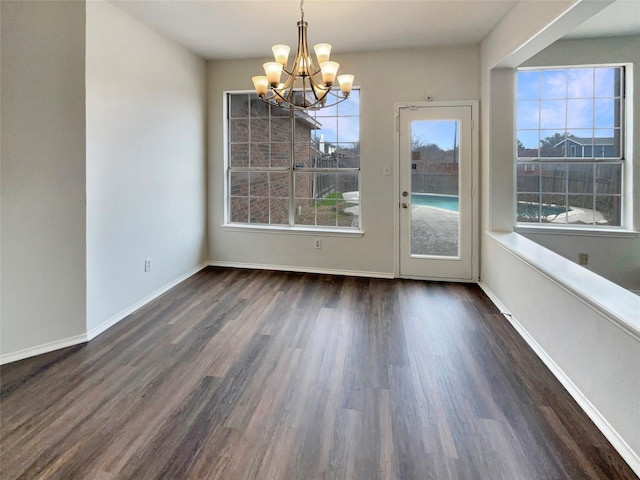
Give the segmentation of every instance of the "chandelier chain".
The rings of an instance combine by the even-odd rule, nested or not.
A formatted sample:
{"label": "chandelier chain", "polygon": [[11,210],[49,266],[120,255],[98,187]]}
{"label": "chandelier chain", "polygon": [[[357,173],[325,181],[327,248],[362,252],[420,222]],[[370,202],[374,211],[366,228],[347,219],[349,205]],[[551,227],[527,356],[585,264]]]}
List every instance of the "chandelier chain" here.
{"label": "chandelier chain", "polygon": [[303,6],[304,0],[301,0],[300,3],[301,20],[304,20],[304,13]]}

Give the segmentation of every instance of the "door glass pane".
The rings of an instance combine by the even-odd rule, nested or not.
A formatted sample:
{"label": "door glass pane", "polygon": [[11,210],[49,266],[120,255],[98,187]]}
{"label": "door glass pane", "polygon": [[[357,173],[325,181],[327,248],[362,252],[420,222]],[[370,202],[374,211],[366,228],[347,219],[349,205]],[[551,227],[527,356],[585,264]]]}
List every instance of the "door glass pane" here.
{"label": "door glass pane", "polygon": [[411,212],[411,255],[448,256],[459,257],[459,122],[455,120],[421,120],[411,122],[411,191],[409,195]]}

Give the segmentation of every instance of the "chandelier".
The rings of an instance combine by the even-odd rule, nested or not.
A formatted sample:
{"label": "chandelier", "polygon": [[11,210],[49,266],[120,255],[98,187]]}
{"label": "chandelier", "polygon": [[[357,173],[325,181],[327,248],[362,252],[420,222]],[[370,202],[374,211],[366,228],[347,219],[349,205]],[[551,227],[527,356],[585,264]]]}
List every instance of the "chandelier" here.
{"label": "chandelier", "polygon": [[[316,68],[310,55],[307,43],[307,28],[308,24],[304,19],[303,0],[300,3],[301,20],[297,22],[298,30],[298,38],[297,53],[290,69],[287,66],[290,47],[286,45],[273,45],[272,50],[276,61],[264,63],[265,75],[252,77],[257,96],[264,102],[273,106],[291,110],[319,109],[337,104],[347,99],[352,89],[354,76],[349,74],[336,75],[340,64],[329,60],[331,48],[330,44],[324,43],[316,44],[314,48],[319,68]],[[334,85],[337,77],[341,92],[336,92]],[[283,72],[288,76],[283,80],[281,79]]]}

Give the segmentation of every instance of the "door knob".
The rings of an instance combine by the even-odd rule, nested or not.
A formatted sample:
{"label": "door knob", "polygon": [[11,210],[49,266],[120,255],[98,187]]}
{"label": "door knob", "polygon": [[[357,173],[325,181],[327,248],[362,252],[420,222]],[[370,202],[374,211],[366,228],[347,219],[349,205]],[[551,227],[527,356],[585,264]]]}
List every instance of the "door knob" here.
{"label": "door knob", "polygon": [[406,208],[405,209],[409,207],[407,206],[409,206],[407,202],[403,202],[402,204],[402,208]]}

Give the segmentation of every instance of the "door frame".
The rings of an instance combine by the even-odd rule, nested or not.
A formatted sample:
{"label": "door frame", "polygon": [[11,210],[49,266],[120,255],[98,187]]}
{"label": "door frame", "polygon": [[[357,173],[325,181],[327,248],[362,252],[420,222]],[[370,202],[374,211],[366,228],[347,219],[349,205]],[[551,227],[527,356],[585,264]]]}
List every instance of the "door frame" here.
{"label": "door frame", "polygon": [[[471,180],[472,222],[471,230],[472,240],[472,278],[467,282],[474,283],[479,282],[479,240],[481,231],[479,223],[479,204],[480,200],[479,189],[479,100],[454,100],[450,101],[400,102],[394,103],[394,173],[393,177],[394,187],[394,201],[395,205],[394,214],[394,278],[400,278],[400,170],[400,108],[448,107],[454,107],[467,106],[471,108],[471,148],[472,176]],[[427,280],[450,281],[461,281],[454,278],[449,279],[437,277],[423,276],[419,277],[402,277],[406,278],[413,278]]]}

